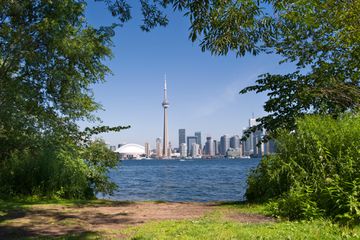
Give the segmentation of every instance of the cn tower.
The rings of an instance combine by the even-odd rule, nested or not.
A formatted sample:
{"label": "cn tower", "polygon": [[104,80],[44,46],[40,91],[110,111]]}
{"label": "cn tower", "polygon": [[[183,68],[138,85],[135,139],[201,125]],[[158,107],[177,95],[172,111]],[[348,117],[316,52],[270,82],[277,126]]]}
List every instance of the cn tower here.
{"label": "cn tower", "polygon": [[166,76],[165,74],[164,85],[164,99],[162,103],[162,105],[164,109],[164,119],[163,138],[163,158],[167,158],[169,157],[168,150],[168,117],[167,110],[169,106],[169,103],[167,99],[167,87],[166,80]]}

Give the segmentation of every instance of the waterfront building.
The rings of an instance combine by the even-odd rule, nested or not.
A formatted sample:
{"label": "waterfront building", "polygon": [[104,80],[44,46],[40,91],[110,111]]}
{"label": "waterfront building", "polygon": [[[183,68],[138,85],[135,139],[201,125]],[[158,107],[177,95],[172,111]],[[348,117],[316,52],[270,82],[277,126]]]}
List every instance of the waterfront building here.
{"label": "waterfront building", "polygon": [[206,138],[205,149],[205,154],[208,156],[214,156],[215,154],[214,143],[212,139],[212,137],[208,137]]}
{"label": "waterfront building", "polygon": [[[243,152],[244,156],[251,156],[255,154],[254,151],[254,150],[256,146],[254,144],[254,138],[257,138],[255,137],[253,132],[251,132],[244,142],[243,148]],[[250,128],[258,125],[259,123],[254,116],[253,117],[249,119],[249,126],[243,130],[243,136],[245,135],[244,133]]]}
{"label": "waterfront building", "polygon": [[196,143],[197,141],[197,137],[193,136],[188,136],[187,139],[187,155],[190,156],[191,156],[193,143]]}
{"label": "waterfront building", "polygon": [[145,149],[143,146],[136,144],[130,143],[132,144],[127,144],[123,145],[119,148],[114,151],[119,154],[119,158],[122,159],[138,159],[144,156],[145,154]]}
{"label": "waterfront building", "polygon": [[[255,147],[256,149],[256,143],[254,146],[254,142],[253,139],[257,137],[254,134],[254,132],[251,132],[249,136],[249,155],[254,155],[258,154],[254,152]],[[258,122],[257,122],[255,117],[253,115],[253,117],[249,119],[249,128],[256,126],[260,123]]]}
{"label": "waterfront building", "polygon": [[179,132],[179,150],[181,145],[181,144],[186,143],[186,130],[184,129],[179,129],[178,134]]}
{"label": "waterfront building", "polygon": [[230,145],[230,144],[229,140],[228,135],[223,135],[222,137],[221,135],[220,142],[220,154],[225,156],[226,155],[226,151],[229,149]]}
{"label": "waterfront building", "polygon": [[243,157],[244,155],[243,147],[243,143],[240,143],[240,149],[239,147],[240,151],[240,156]]}
{"label": "waterfront building", "polygon": [[213,140],[214,153],[215,157],[217,155],[219,155],[219,142],[217,140]]}
{"label": "waterfront building", "polygon": [[111,147],[110,145],[110,150],[114,152],[116,150],[116,146],[112,145]]}
{"label": "waterfront building", "polygon": [[151,153],[150,146],[148,142],[146,142],[145,145],[145,155],[146,157],[150,157]]}
{"label": "waterfront building", "polygon": [[162,139],[158,138],[156,140],[156,154],[157,158],[161,158],[162,156],[161,140]]}
{"label": "waterfront building", "polygon": [[253,117],[249,119],[249,127],[257,126],[259,123],[256,119],[255,117],[254,119],[254,115]]}
{"label": "waterfront building", "polygon": [[[243,143],[243,152],[244,156],[248,156],[252,155],[253,151],[252,144],[253,138],[252,140],[252,135],[253,134],[249,135]],[[243,138],[245,135],[245,131],[248,129],[244,128],[246,129],[243,129]]]}
{"label": "waterfront building", "polygon": [[167,152],[168,153],[167,156],[169,158],[171,158],[172,154],[172,145],[170,141],[169,140]]}
{"label": "waterfront building", "polygon": [[264,130],[262,129],[257,129],[253,134],[253,156],[256,157],[262,157],[264,154],[264,143],[262,142],[261,141],[264,135]]}
{"label": "waterfront building", "polygon": [[240,137],[237,135],[235,135],[231,137],[230,140],[230,148],[237,149],[241,148],[240,147]]}
{"label": "waterfront building", "polygon": [[191,149],[191,153],[190,155],[191,157],[195,157],[199,156],[199,144],[195,143],[192,143]]}
{"label": "waterfront building", "polygon": [[195,132],[195,134],[194,134],[197,139],[196,142],[199,146],[200,150],[202,147],[202,145],[201,132]]}
{"label": "waterfront building", "polygon": [[241,157],[241,152],[240,148],[235,149],[233,148],[229,148],[226,152],[226,157],[231,158],[237,158]]}
{"label": "waterfront building", "polygon": [[182,143],[180,146],[180,156],[183,157],[183,158],[187,156],[187,147],[186,143]]}
{"label": "waterfront building", "polygon": [[165,74],[164,85],[164,98],[162,104],[164,111],[164,118],[163,137],[163,147],[162,154],[164,158],[167,158],[171,156],[169,156],[168,145],[168,115],[167,110],[169,106],[169,103],[167,97],[167,89],[166,76]]}

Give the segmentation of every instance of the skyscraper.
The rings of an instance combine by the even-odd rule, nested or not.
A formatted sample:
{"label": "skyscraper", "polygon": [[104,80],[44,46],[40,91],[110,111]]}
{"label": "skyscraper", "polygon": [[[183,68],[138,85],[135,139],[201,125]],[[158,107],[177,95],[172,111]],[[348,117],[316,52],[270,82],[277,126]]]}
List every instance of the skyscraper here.
{"label": "skyscraper", "polygon": [[217,140],[213,140],[214,151],[215,155],[219,155],[219,142]]}
{"label": "skyscraper", "polygon": [[192,145],[190,155],[192,157],[197,157],[199,153],[199,145],[196,143],[192,143]]}
{"label": "skyscraper", "polygon": [[150,147],[149,143],[146,142],[145,145],[145,153],[146,157],[150,157]]}
{"label": "skyscraper", "polygon": [[179,148],[180,150],[181,144],[186,143],[186,130],[184,129],[179,129]]}
{"label": "skyscraper", "polygon": [[187,155],[187,147],[186,143],[182,143],[180,146],[180,156],[182,157],[186,157]]}
{"label": "skyscraper", "polygon": [[253,117],[249,119],[249,127],[251,127],[255,126],[259,124],[260,123],[255,120],[257,119]]}
{"label": "skyscraper", "polygon": [[187,150],[188,156],[190,156],[192,152],[192,148],[194,142],[195,144],[197,140],[197,137],[193,136],[188,136],[187,139]]}
{"label": "skyscraper", "polygon": [[214,143],[211,137],[207,137],[206,139],[205,148],[205,154],[209,156],[214,156],[215,154]]}
{"label": "skyscraper", "polygon": [[262,142],[261,141],[264,135],[264,130],[262,129],[257,129],[253,134],[253,156],[256,157],[262,157],[264,154],[264,143]]}
{"label": "skyscraper", "polygon": [[[248,142],[249,148],[249,154],[251,155],[256,153],[254,151],[256,147],[257,142],[254,146],[254,142],[253,139],[257,137],[254,134],[254,132],[251,132],[248,139],[249,139],[249,144]],[[253,127],[259,124],[259,122],[257,122],[255,117],[253,115],[252,118],[249,119],[249,128],[252,127]]]}
{"label": "skyscraper", "polygon": [[162,153],[164,158],[168,158],[169,157],[168,146],[168,117],[167,110],[169,106],[169,103],[167,97],[167,87],[166,80],[166,76],[165,74],[164,87],[164,99],[162,103],[162,105],[164,109],[164,119],[163,138],[163,149]]}
{"label": "skyscraper", "polygon": [[162,155],[161,148],[161,140],[162,139],[158,138],[156,140],[156,154],[159,159]]}
{"label": "skyscraper", "polygon": [[171,157],[172,153],[172,145],[170,141],[169,140],[168,147],[167,152],[168,152],[167,156],[170,157]]}
{"label": "skyscraper", "polygon": [[197,136],[197,141],[196,142],[199,146],[200,150],[202,148],[201,133],[202,132],[195,132],[194,136],[195,135],[196,138]]}
{"label": "skyscraper", "polygon": [[230,148],[237,149],[241,148],[240,147],[240,137],[237,135],[233,136],[230,138]]}
{"label": "skyscraper", "polygon": [[220,147],[221,145],[220,150],[221,148],[220,154],[222,155],[226,155],[226,152],[229,148],[230,147],[228,135],[223,135],[222,137],[221,135],[220,142]]}

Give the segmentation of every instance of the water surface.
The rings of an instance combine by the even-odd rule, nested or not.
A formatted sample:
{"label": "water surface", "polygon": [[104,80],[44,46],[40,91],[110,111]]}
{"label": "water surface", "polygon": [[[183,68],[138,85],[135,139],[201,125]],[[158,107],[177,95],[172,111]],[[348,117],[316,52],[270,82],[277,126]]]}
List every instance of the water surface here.
{"label": "water surface", "polygon": [[106,196],[104,197],[116,200],[143,201],[149,200],[172,201],[239,201],[243,199],[246,188],[246,181],[249,170],[257,166],[261,159],[216,159],[206,160],[201,159],[197,160],[126,160],[122,161],[118,169],[110,173],[110,178],[119,185],[119,190],[112,196]]}

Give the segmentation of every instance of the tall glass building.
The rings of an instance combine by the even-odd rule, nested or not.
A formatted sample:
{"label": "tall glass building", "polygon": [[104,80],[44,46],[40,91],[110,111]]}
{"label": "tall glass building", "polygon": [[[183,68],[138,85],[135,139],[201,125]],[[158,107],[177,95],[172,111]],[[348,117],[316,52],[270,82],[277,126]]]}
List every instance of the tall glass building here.
{"label": "tall glass building", "polygon": [[196,138],[197,136],[197,142],[196,143],[200,146],[198,147],[202,148],[201,133],[202,132],[195,132],[194,136],[195,135]]}
{"label": "tall glass building", "polygon": [[185,129],[179,129],[179,149],[181,148],[181,144],[186,143],[186,133]]}
{"label": "tall glass building", "polygon": [[197,141],[197,137],[193,136],[188,136],[187,139],[187,150],[188,156],[190,156],[192,152],[193,143],[195,143],[196,145]]}
{"label": "tall glass building", "polygon": [[222,137],[221,135],[220,142],[220,154],[222,155],[226,155],[226,151],[230,148],[230,140],[229,142],[230,138],[229,140],[228,135],[223,135]]}
{"label": "tall glass building", "polygon": [[237,135],[233,136],[230,138],[230,148],[236,149],[240,149],[240,137]]}

